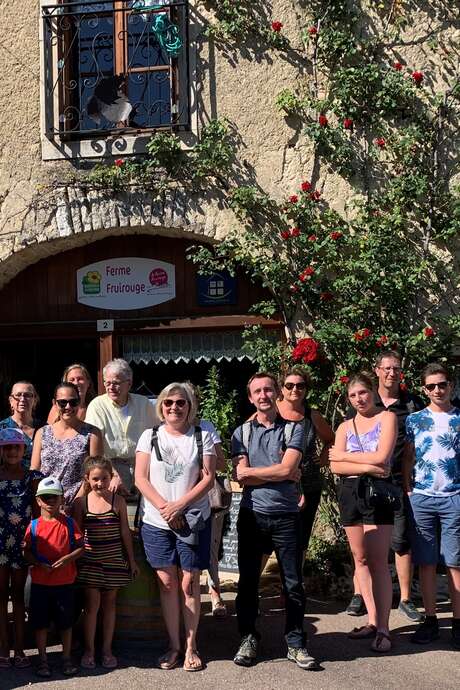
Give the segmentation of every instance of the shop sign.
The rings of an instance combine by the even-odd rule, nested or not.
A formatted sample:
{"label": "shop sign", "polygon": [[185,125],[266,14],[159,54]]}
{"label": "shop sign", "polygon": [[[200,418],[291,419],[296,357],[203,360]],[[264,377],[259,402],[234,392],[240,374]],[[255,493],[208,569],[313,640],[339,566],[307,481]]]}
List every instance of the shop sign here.
{"label": "shop sign", "polygon": [[228,271],[223,270],[210,276],[197,275],[198,304],[201,306],[211,306],[232,305],[237,303],[237,292],[236,288],[237,284],[236,279],[230,275]]}
{"label": "shop sign", "polygon": [[130,310],[141,309],[168,301],[175,298],[175,265],[152,259],[129,257],[124,257],[100,261],[80,268],[77,272],[77,301],[82,304],[99,309],[122,310]]}

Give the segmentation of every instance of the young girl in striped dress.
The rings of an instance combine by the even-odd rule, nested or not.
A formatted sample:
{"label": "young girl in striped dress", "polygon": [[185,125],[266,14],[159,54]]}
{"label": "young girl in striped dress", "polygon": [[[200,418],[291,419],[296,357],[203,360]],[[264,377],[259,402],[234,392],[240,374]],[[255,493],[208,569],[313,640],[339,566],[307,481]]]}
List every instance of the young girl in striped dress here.
{"label": "young girl in striped dress", "polygon": [[134,557],[132,539],[128,524],[126,503],[122,497],[109,490],[113,469],[110,460],[97,456],[86,458],[84,465],[84,475],[90,490],[88,494],[77,499],[74,505],[74,517],[84,534],[85,544],[85,552],[80,561],[77,582],[85,587],[85,617],[84,621],[85,643],[85,651],[81,660],[81,667],[88,669],[95,669],[95,637],[98,612],[102,610],[103,635],[102,652],[102,666],[109,669],[116,668],[118,662],[112,651],[112,644],[116,614],[116,599],[118,588],[127,584],[139,573]]}

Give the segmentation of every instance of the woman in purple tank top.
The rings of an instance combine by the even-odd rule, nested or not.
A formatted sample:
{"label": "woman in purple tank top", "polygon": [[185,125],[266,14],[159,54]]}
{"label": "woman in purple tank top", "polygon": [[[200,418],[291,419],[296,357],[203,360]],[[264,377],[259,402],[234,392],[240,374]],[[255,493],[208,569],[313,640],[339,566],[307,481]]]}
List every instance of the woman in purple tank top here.
{"label": "woman in purple tank top", "polygon": [[350,380],[348,386],[348,398],[356,413],[355,417],[342,423],[337,430],[335,444],[330,451],[331,471],[340,476],[337,489],[341,518],[354,559],[355,571],[368,612],[368,623],[351,631],[349,637],[353,639],[373,638],[371,649],[376,652],[388,652],[392,648],[389,632],[389,618],[392,600],[392,583],[388,563],[388,558],[394,518],[393,509],[369,504],[365,478],[370,475],[378,482],[386,482],[391,468],[391,462],[397,435],[397,420],[395,414],[386,410],[380,411],[375,407],[372,382],[366,375],[360,374]]}

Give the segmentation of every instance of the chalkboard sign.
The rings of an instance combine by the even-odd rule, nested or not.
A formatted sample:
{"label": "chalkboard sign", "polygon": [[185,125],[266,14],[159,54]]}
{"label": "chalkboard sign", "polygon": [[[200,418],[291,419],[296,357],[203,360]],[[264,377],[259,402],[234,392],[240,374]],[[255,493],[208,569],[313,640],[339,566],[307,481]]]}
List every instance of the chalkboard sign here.
{"label": "chalkboard sign", "polygon": [[234,491],[232,495],[232,501],[230,511],[230,527],[223,539],[223,557],[219,563],[219,570],[234,572],[238,572],[237,545],[238,547],[237,528],[237,519],[242,496],[242,492],[236,492]]}

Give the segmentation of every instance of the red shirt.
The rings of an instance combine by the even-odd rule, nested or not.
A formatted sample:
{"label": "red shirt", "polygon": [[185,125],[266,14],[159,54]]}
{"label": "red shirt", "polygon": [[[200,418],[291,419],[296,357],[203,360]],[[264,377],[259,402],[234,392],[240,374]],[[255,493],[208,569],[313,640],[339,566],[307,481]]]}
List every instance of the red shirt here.
{"label": "red shirt", "polygon": [[[44,520],[42,517],[38,518],[35,541],[37,553],[48,560],[52,564],[75,549],[78,543],[83,537],[78,525],[73,520],[74,532],[74,544],[72,550],[70,545],[69,534],[66,517],[60,515],[50,520]],[[51,570],[35,565],[31,569],[31,578],[33,583],[50,586],[70,584],[74,582],[77,573],[75,560],[55,570]],[[31,524],[26,531],[24,541],[27,548],[31,549]]]}

